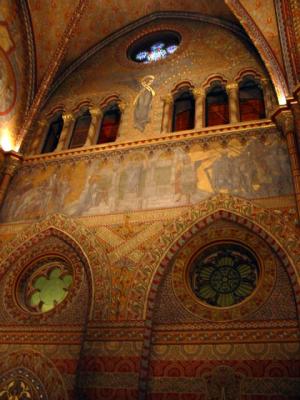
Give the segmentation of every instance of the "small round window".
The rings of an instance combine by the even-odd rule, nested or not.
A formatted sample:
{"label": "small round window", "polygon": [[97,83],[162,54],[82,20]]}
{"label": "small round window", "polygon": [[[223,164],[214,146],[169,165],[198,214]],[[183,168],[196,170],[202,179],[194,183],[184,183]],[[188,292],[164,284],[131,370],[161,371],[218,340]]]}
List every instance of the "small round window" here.
{"label": "small round window", "polygon": [[210,246],[198,254],[192,263],[189,271],[191,288],[194,293],[200,300],[209,305],[217,307],[227,307],[235,305],[241,302],[251,295],[257,286],[259,277],[259,267],[257,259],[252,252],[242,245],[235,243],[223,243]]}
{"label": "small round window", "polygon": [[71,267],[65,260],[58,257],[51,258],[45,258],[41,259],[27,269],[21,278],[19,286],[19,295],[18,295],[20,302],[28,311],[39,313],[44,313],[54,309],[58,305],[64,301],[73,283],[73,272]]}
{"label": "small round window", "polygon": [[144,36],[135,42],[129,47],[128,52],[128,57],[135,62],[140,63],[149,63],[158,61],[166,58],[171,54],[175,53],[181,41],[181,37],[178,32],[170,31],[159,31]]}

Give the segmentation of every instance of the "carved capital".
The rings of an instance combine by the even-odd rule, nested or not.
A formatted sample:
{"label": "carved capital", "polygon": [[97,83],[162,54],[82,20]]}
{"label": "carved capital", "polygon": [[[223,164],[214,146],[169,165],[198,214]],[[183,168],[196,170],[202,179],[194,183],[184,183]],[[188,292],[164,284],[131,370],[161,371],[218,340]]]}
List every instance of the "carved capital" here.
{"label": "carved capital", "polygon": [[275,112],[272,117],[272,119],[275,123],[277,127],[282,133],[285,136],[289,133],[294,131],[294,118],[291,110],[287,108],[280,108],[275,111]]}
{"label": "carved capital", "polygon": [[22,155],[13,151],[11,151],[5,154],[4,173],[4,174],[8,175],[12,177],[15,173],[16,171],[19,167],[21,163],[22,159]]}
{"label": "carved capital", "polygon": [[74,119],[74,115],[71,113],[64,113],[62,117],[64,121],[64,125],[69,125]]}
{"label": "carved capital", "polygon": [[102,109],[101,109],[97,107],[92,107],[94,108],[89,109],[89,111],[92,117],[94,118],[98,118],[102,116],[103,114],[103,113]]}
{"label": "carved capital", "polygon": [[271,83],[269,79],[267,78],[262,78],[260,81],[262,86],[265,87],[269,87],[270,83]]}
{"label": "carved capital", "polygon": [[192,91],[193,94],[196,100],[198,98],[203,98],[205,96],[205,92],[204,88],[195,88]]}
{"label": "carved capital", "polygon": [[237,82],[233,82],[226,85],[226,91],[229,92],[235,91],[236,93],[238,90],[239,86]]}
{"label": "carved capital", "polygon": [[167,105],[169,105],[173,103],[173,97],[172,95],[168,95],[164,97],[162,97],[162,101]]}
{"label": "carved capital", "polygon": [[125,110],[126,108],[126,106],[127,106],[125,102],[121,101],[118,103],[118,106],[122,114]]}

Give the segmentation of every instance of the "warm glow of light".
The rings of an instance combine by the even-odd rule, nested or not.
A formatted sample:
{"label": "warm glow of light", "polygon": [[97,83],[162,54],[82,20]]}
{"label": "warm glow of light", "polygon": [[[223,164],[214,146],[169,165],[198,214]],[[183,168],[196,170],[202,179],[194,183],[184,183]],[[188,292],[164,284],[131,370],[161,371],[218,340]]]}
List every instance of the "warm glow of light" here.
{"label": "warm glow of light", "polygon": [[0,145],[4,151],[7,151],[14,150],[14,145],[12,137],[8,129],[7,128],[3,128],[1,132],[1,138]]}
{"label": "warm glow of light", "polygon": [[280,94],[278,97],[279,106],[280,105],[286,105],[287,103],[286,98],[284,94]]}

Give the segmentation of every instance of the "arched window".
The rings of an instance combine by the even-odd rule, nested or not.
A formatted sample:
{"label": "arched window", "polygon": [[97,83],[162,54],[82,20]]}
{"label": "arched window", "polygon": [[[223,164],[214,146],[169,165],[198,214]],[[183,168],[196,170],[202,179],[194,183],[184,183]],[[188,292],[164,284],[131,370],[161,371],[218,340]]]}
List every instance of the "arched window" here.
{"label": "arched window", "polygon": [[195,121],[195,101],[193,96],[190,91],[185,91],[175,98],[173,109],[172,132],[185,130],[194,129]]}
{"label": "arched window", "polygon": [[262,119],[266,117],[265,113],[265,109],[263,91],[258,82],[252,77],[246,76],[242,81],[239,87],[239,99],[240,117],[240,121],[246,121],[253,120]]}
{"label": "arched window", "polygon": [[223,85],[219,81],[215,81],[212,85],[208,92],[206,96],[206,126],[211,126],[227,124],[229,123],[229,116],[228,97],[227,93]]}
{"label": "arched window", "polygon": [[56,148],[62,131],[64,122],[63,121],[62,114],[60,113],[50,124],[42,150],[42,153],[46,153],[53,152]]}
{"label": "arched window", "polygon": [[118,105],[114,105],[110,107],[104,112],[104,113],[98,138],[97,144],[107,143],[109,142],[113,142],[116,140],[120,123],[121,113],[119,108]]}
{"label": "arched window", "polygon": [[89,111],[87,110],[79,116],[77,118],[75,122],[73,130],[71,139],[69,145],[69,149],[81,147],[85,144],[87,137],[91,121],[91,115]]}

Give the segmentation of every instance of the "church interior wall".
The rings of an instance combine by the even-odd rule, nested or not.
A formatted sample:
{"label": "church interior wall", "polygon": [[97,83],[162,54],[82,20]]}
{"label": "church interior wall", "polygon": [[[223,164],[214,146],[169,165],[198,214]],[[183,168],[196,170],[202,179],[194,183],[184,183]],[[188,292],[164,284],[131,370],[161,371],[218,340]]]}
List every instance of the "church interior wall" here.
{"label": "church interior wall", "polygon": [[[11,380],[29,382],[35,397],[53,400],[92,399],[213,400],[217,399],[262,400],[297,400],[300,388],[300,353],[299,330],[300,292],[299,286],[300,253],[293,180],[286,140],[269,118],[206,128],[202,125],[185,132],[163,132],[164,102],[182,82],[195,91],[200,89],[203,96],[214,76],[228,84],[236,83],[243,73],[249,71],[267,82],[272,105],[276,104],[275,92],[265,67],[254,47],[236,34],[217,25],[204,22],[170,19],[154,22],[121,37],[89,58],[59,86],[40,112],[35,128],[30,134],[26,153],[9,187],[0,214],[0,333],[0,387],[9,392]],[[191,293],[188,268],[195,254],[222,241],[245,246],[259,261],[259,271],[253,293],[232,307],[209,306]],[[119,133],[115,142],[103,145],[92,145],[70,150],[65,147],[51,153],[41,154],[42,142],[51,119],[59,109],[71,119],[67,143],[81,105],[92,110],[101,108],[111,96],[118,101],[122,113]],[[39,303],[22,296],[23,282],[27,282],[34,265],[47,256],[63,259],[73,280],[65,299],[48,312],[41,312]],[[127,59],[126,48],[138,37],[154,30],[174,30],[180,33],[183,42],[170,58],[152,64],[137,64]],[[149,120],[142,126],[135,122],[135,100],[143,89],[143,78],[151,76],[152,99],[149,109]],[[275,48],[278,44],[271,28],[268,39]]]}

